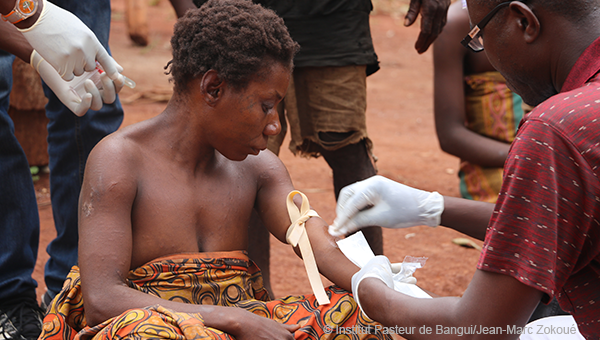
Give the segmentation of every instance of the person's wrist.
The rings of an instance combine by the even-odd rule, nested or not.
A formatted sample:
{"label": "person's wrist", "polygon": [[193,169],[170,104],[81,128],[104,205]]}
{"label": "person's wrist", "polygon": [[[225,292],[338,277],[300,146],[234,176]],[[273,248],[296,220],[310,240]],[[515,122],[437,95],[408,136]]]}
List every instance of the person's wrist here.
{"label": "person's wrist", "polygon": [[[19,22],[14,24],[14,26],[20,29],[25,29],[30,27],[33,26],[40,16],[44,8],[44,0],[38,0],[37,3],[37,8],[34,14],[27,18]],[[2,13],[3,15],[7,13]]]}
{"label": "person's wrist", "polygon": [[424,202],[422,202],[423,208],[421,215],[424,220],[422,224],[432,227],[436,227],[440,225],[441,221],[441,217],[444,210],[444,200],[442,195],[437,192],[430,192]]}
{"label": "person's wrist", "polygon": [[[30,27],[33,26],[40,16],[41,14],[41,7],[35,14],[28,18],[14,25],[18,28],[21,29],[25,29]],[[40,6],[42,2],[40,0]]]}

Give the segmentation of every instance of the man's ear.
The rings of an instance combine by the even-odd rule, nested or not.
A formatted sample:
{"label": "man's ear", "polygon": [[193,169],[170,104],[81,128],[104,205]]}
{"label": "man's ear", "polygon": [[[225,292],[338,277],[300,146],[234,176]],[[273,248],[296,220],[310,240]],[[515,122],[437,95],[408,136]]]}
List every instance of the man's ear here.
{"label": "man's ear", "polygon": [[513,18],[517,20],[517,24],[519,28],[522,32],[524,40],[527,44],[534,42],[539,36],[541,32],[540,22],[536,15],[532,11],[527,5],[518,1],[514,1],[516,2],[511,3],[509,7]]}
{"label": "man's ear", "polygon": [[205,100],[209,105],[213,105],[222,97],[223,93],[224,83],[221,79],[216,71],[212,69],[204,73],[201,80],[200,87]]}

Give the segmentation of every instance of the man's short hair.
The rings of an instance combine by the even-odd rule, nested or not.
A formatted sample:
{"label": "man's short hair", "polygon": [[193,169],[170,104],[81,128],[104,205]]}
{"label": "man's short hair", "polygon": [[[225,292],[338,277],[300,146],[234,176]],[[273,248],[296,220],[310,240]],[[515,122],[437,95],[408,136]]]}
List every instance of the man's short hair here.
{"label": "man's short hair", "polygon": [[184,16],[176,22],[171,43],[174,57],[166,66],[176,89],[182,90],[189,81],[212,69],[218,72],[219,76],[237,89],[245,87],[253,76],[264,66],[272,62],[278,62],[292,69],[294,56],[300,47],[290,36],[283,20],[272,11],[246,0],[210,0],[198,9],[188,10]]}

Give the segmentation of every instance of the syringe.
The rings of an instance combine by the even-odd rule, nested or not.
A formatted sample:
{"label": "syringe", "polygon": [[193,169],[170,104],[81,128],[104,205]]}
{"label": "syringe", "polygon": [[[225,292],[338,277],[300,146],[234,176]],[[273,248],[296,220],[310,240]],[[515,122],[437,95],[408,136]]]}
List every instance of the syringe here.
{"label": "syringe", "polygon": [[[95,85],[100,91],[103,87],[101,80],[101,75],[104,71],[100,64],[96,61],[96,67],[94,71],[86,72],[83,75],[75,77],[71,82],[70,90],[75,94],[81,99],[87,92],[85,89],[84,84],[85,80],[91,79]],[[124,84],[128,87],[133,89],[137,85],[134,81],[127,77],[123,75],[124,80]]]}

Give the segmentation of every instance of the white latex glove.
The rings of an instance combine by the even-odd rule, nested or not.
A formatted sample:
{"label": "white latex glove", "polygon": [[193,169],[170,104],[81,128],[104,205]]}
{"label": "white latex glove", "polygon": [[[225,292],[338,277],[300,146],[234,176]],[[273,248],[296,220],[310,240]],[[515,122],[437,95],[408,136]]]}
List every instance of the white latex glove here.
{"label": "white latex glove", "polygon": [[103,103],[111,104],[116,98],[116,94],[120,91],[123,86],[123,76],[119,75],[120,82],[115,83],[104,73],[100,75],[102,87],[100,91],[91,79],[85,81],[84,86],[86,93],[80,98],[72,89],[73,82],[68,82],[61,78],[55,69],[34,50],[31,55],[30,63],[33,68],[37,70],[41,77],[64,105],[72,111],[76,116],[82,116],[86,113],[88,109],[97,110],[102,108]]}
{"label": "white latex glove", "polygon": [[81,75],[86,71],[94,71],[97,60],[111,79],[116,80],[119,75],[116,63],[100,43],[93,32],[73,14],[49,2],[44,0],[42,12],[36,22],[30,27],[26,29],[19,29],[31,45],[49,64],[53,66],[64,80],[70,81],[76,76]]}
{"label": "white latex glove", "polygon": [[415,263],[391,263],[391,268],[393,275],[393,281],[406,283],[411,284],[417,284],[417,279],[413,275],[416,269],[420,268],[420,265]]}
{"label": "white latex glove", "polygon": [[361,269],[361,270],[354,274],[351,281],[352,283],[352,288],[353,296],[359,307],[365,315],[368,317],[361,305],[358,293],[358,288],[363,279],[370,278],[376,278],[384,282],[389,288],[394,289],[393,274],[390,262],[388,258],[382,255],[378,255],[369,260]]}
{"label": "white latex glove", "polygon": [[439,225],[444,207],[443,197],[438,192],[429,192],[416,189],[377,175],[343,188],[339,195],[336,210],[337,217],[329,228],[329,233],[333,236],[337,237],[349,234],[361,228],[369,226],[379,226],[387,228],[402,228],[421,225],[425,225],[433,227]]}

